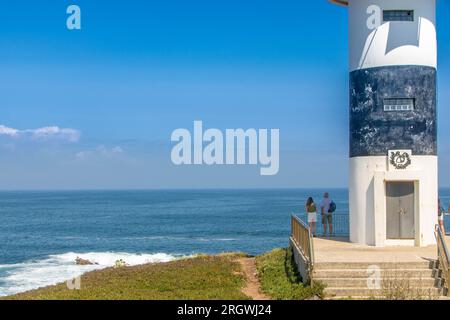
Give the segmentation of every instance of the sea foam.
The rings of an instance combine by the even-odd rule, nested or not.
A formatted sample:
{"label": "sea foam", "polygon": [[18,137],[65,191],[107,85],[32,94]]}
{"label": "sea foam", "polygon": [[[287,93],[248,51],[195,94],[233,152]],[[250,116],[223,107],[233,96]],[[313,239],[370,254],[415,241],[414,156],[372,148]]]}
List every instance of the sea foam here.
{"label": "sea foam", "polygon": [[[0,265],[0,296],[12,295],[18,293],[60,283],[77,277],[87,272],[114,266],[116,261],[122,259],[127,265],[132,266],[150,263],[169,262],[181,257],[164,253],[146,254],[138,254],[115,252],[98,252],[80,253],[71,252],[57,255],[51,255],[44,259],[28,261],[23,263]],[[76,265],[75,260],[78,257],[97,264],[93,265]]]}

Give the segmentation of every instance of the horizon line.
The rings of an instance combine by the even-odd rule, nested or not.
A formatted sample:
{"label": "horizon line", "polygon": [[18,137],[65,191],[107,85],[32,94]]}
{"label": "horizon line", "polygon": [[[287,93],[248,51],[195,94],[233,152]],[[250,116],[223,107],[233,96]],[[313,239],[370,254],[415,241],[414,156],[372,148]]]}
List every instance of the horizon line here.
{"label": "horizon line", "polygon": [[[117,192],[150,191],[231,191],[235,190],[246,191],[281,190],[312,190],[316,191],[331,190],[348,190],[348,186],[344,187],[339,187],[336,186],[332,187],[210,187],[188,188],[89,188],[45,189],[0,189],[0,193],[13,192],[84,192]],[[438,189],[450,189],[450,186],[443,186]]]}

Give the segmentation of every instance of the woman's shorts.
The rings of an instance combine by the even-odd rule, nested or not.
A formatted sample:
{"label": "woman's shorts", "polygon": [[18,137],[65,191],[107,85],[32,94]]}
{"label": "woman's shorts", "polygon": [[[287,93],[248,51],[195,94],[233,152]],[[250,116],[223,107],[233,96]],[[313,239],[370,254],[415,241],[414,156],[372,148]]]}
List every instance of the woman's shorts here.
{"label": "woman's shorts", "polygon": [[317,221],[317,213],[315,212],[311,213],[308,213],[308,223],[316,223]]}
{"label": "woman's shorts", "polygon": [[322,217],[322,224],[332,224],[333,222],[333,218],[332,214],[323,214]]}

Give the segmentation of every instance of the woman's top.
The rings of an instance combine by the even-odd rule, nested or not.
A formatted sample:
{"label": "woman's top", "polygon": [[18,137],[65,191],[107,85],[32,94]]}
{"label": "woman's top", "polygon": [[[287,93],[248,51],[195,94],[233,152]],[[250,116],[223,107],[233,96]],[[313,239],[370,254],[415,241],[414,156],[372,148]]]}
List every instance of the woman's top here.
{"label": "woman's top", "polygon": [[310,213],[316,213],[317,211],[317,209],[315,203],[310,204],[312,205],[307,206],[307,212]]}

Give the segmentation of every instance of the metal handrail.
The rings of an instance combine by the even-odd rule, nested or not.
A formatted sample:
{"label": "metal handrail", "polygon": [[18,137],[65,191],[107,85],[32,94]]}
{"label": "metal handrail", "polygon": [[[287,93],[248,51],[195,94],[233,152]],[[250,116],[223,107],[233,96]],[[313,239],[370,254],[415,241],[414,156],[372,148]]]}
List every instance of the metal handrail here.
{"label": "metal handrail", "polygon": [[439,270],[441,271],[442,277],[444,280],[444,286],[447,290],[447,295],[450,296],[450,256],[446,242],[445,237],[439,225],[436,225],[436,236],[438,252],[438,260]]}
{"label": "metal handrail", "polygon": [[300,249],[307,260],[308,264],[308,268],[311,282],[312,282],[312,274],[315,260],[314,259],[313,236],[309,225],[300,219],[293,213],[291,216],[291,236]]}
{"label": "metal handrail", "polygon": [[[347,213],[340,212],[336,212],[332,214],[333,218],[333,235],[341,237],[348,237],[349,235],[349,214]],[[295,213],[299,219],[306,223],[308,220],[308,213],[306,212],[304,213]],[[316,232],[316,235],[320,235],[324,236],[326,235],[322,233],[322,229],[318,228]],[[318,215],[319,220],[321,216],[320,214],[319,214]]]}

